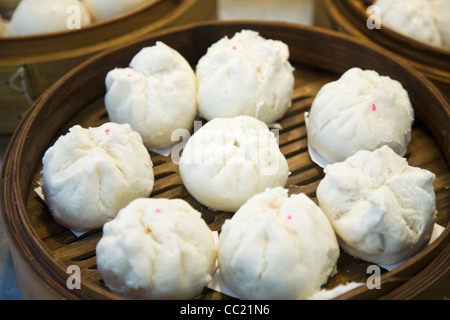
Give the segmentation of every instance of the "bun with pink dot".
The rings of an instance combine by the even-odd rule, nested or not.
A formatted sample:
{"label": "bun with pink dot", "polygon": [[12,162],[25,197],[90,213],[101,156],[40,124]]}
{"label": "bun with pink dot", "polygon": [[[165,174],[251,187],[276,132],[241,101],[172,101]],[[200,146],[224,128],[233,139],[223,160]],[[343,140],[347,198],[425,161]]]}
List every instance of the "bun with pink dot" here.
{"label": "bun with pink dot", "polygon": [[307,134],[309,147],[329,163],[341,161],[361,150],[367,150],[372,151],[384,145],[387,145],[402,157],[406,152],[411,138],[411,131],[414,118],[414,111],[407,92],[398,81],[386,76],[381,75],[372,70],[364,70],[355,67],[348,70],[338,79],[323,86],[314,99],[307,120]]}
{"label": "bun with pink dot", "polygon": [[280,40],[265,39],[254,30],[242,30],[230,38],[225,37],[212,44],[196,66],[196,73],[198,80],[198,92],[197,97],[200,116],[208,120],[223,117],[233,117],[241,115],[247,115],[257,118],[267,124],[271,124],[282,118],[292,104],[292,96],[294,85],[294,69],[289,61],[289,47]]}
{"label": "bun with pink dot", "polygon": [[172,139],[172,133],[179,129],[191,130],[197,113],[197,103],[196,99],[197,87],[197,81],[193,69],[180,53],[160,41],[153,46],[144,47],[133,57],[128,67],[111,69],[107,74],[105,80],[106,89],[105,100],[105,105],[110,121],[129,124],[131,128],[140,134],[146,147],[150,149],[165,149],[173,146],[179,142]]}
{"label": "bun with pink dot", "polygon": [[97,268],[108,288],[113,292],[125,298],[136,299],[191,299],[199,295],[206,285],[211,281],[217,257],[217,250],[211,230],[202,218],[200,213],[183,200],[179,199],[167,199],[143,198],[135,200],[120,211],[116,218],[104,225],[102,237],[96,248]]}
{"label": "bun with pink dot", "polygon": [[46,152],[42,160],[43,165],[42,176],[42,187],[46,202],[53,217],[60,224],[75,231],[83,232],[103,227],[104,223],[114,218],[120,210],[131,201],[140,197],[147,197],[151,194],[154,184],[153,163],[140,135],[132,130],[128,124],[120,124],[109,122],[97,127],[84,128],[78,125],[71,127],[67,133],[59,138]]}
{"label": "bun with pink dot", "polygon": [[329,221],[320,208],[309,198],[303,194],[296,194],[288,195],[288,190],[281,187],[277,187],[265,191],[252,197],[223,225],[219,238],[219,268],[225,282],[236,295],[244,299],[306,299],[320,290],[322,285],[335,273],[337,260],[339,256],[339,247],[336,237]]}

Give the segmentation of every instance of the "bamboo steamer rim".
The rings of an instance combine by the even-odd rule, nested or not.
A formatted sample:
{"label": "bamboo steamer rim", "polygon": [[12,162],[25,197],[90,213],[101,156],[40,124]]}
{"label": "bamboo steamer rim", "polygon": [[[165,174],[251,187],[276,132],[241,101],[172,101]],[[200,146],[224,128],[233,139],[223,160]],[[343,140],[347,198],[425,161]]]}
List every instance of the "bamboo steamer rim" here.
{"label": "bamboo steamer rim", "polygon": [[73,58],[81,56],[90,55],[114,46],[119,45],[126,41],[138,39],[148,33],[157,30],[181,17],[185,11],[189,10],[198,0],[156,0],[141,7],[104,21],[95,22],[77,30],[55,32],[40,34],[9,37],[0,38],[0,65],[16,65],[52,61]]}
{"label": "bamboo steamer rim", "polygon": [[402,34],[395,30],[386,26],[382,25],[381,29],[372,29],[367,28],[366,22],[368,18],[366,11],[368,6],[373,3],[373,0],[344,0],[340,1],[328,0],[319,0],[324,2],[324,6],[330,18],[338,28],[342,28],[344,32],[372,42],[385,48],[399,55],[430,78],[441,82],[450,84],[450,50],[446,50],[442,48],[428,44]]}
{"label": "bamboo steamer rim", "polygon": [[[21,167],[28,165],[35,166],[24,154],[35,151],[30,148],[31,130],[34,123],[40,116],[54,96],[67,92],[65,84],[70,83],[91,65],[113,58],[115,52],[129,50],[155,41],[182,35],[186,37],[185,41],[189,41],[189,36],[200,33],[207,33],[225,34],[251,28],[261,33],[270,32],[298,37],[311,37],[312,41],[320,41],[327,45],[331,41],[338,41],[341,48],[355,47],[368,50],[394,64],[409,76],[414,77],[425,90],[420,94],[427,94],[433,102],[443,107],[439,110],[430,109],[428,113],[419,112],[422,121],[432,130],[432,134],[436,137],[445,156],[447,165],[450,163],[450,148],[449,144],[450,124],[450,104],[439,90],[428,80],[408,64],[387,51],[368,42],[337,32],[320,28],[280,22],[238,20],[240,21],[222,21],[194,23],[157,32],[144,38],[100,53],[90,58],[65,75],[47,90],[31,107],[15,131],[6,152],[0,174],[1,180],[0,190],[1,206],[5,227],[13,247],[27,257],[29,262],[47,276],[48,285],[55,293],[69,299],[90,299],[94,298],[105,299],[120,299],[121,298],[89,282],[83,283],[83,291],[75,290],[68,293],[64,283],[67,278],[65,267],[37,235],[28,218],[25,206],[26,196],[31,192],[29,183],[21,173]],[[396,278],[401,278],[403,273],[414,269],[417,262],[437,257],[446,247],[448,251],[450,236],[450,226],[446,226],[445,231],[430,245],[404,264],[381,277],[383,283],[392,284],[392,289],[402,290],[396,283]],[[367,292],[365,285],[341,295],[338,299],[351,299],[364,296]],[[432,125],[436,119],[428,115],[437,113],[442,121],[439,127]],[[322,61],[315,61],[315,66],[320,68]],[[331,72],[342,72],[340,66]]]}

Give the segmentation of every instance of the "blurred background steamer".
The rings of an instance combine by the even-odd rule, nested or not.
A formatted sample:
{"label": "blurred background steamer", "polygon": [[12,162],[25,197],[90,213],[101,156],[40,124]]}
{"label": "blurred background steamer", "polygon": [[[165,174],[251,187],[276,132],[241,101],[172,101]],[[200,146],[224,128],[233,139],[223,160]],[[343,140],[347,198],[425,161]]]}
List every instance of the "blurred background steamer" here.
{"label": "blurred background steamer", "polygon": [[[383,22],[383,15],[387,15],[380,10],[379,14],[381,22],[379,28],[375,26],[371,27],[374,22],[372,18],[376,12],[372,11],[369,7],[377,2],[373,0],[343,0],[339,1],[331,0],[315,0],[314,24],[318,26],[329,28],[348,34],[382,47],[399,56],[417,69],[436,85],[450,99],[450,51],[442,47],[433,46],[427,43],[418,40],[420,36],[408,36],[404,34]],[[449,15],[447,7],[445,12],[438,12],[444,15]],[[429,19],[430,17],[423,17],[421,19]],[[406,17],[398,17],[398,19],[403,19]],[[444,4],[448,0],[443,0]],[[447,16],[449,22],[450,16]]]}
{"label": "blurred background steamer", "polygon": [[[97,268],[95,249],[101,234],[99,230],[77,237],[68,228],[63,228],[50,217],[47,207],[33,191],[40,178],[42,156],[48,145],[74,122],[85,127],[99,125],[108,119],[104,105],[105,77],[108,71],[117,66],[127,65],[135,53],[159,40],[179,51],[192,66],[200,59],[210,45],[226,35],[230,36],[243,29],[255,30],[264,37],[285,42],[290,47],[290,60],[295,69],[293,105],[280,122],[279,146],[288,163],[290,173],[287,184],[292,193],[304,193],[313,199],[324,172],[311,161],[308,151],[304,112],[310,109],[313,98],[323,83],[327,83],[355,65],[380,72],[398,80],[410,94],[417,116],[422,124],[414,127],[408,157],[409,163],[436,173],[436,206],[438,213],[436,223],[446,227],[440,237],[411,259],[399,267],[381,274],[381,290],[371,290],[366,286],[360,286],[340,296],[339,299],[431,298],[445,295],[449,288],[440,284],[448,278],[449,240],[449,192],[448,185],[450,152],[447,132],[450,132],[450,106],[442,93],[419,72],[391,53],[367,42],[358,41],[352,37],[322,29],[281,22],[216,21],[204,23],[197,23],[158,32],[101,53],[72,70],[59,80],[38,99],[16,130],[4,159],[1,170],[0,201],[2,216],[9,240],[19,287],[24,299],[41,299],[45,297],[56,299],[115,299],[119,298],[106,289]],[[200,212],[212,231],[220,231],[223,222],[230,216],[228,212],[213,211],[198,202],[187,190],[181,178],[178,166],[168,157],[152,153],[155,176],[155,184],[151,197],[184,199]],[[366,281],[368,263],[342,254],[338,266],[338,273],[327,284],[327,290],[351,281]],[[67,290],[67,267],[74,264],[80,265],[83,290]],[[227,299],[227,295],[210,289],[202,292],[198,299]]]}
{"label": "blurred background steamer", "polygon": [[[144,5],[115,17],[106,20],[94,21],[90,24],[79,29],[31,35],[12,36],[0,37],[0,134],[11,134],[29,107],[46,89],[64,74],[89,57],[101,51],[138,38],[155,31],[192,22],[217,19],[216,0],[153,0]],[[0,0],[0,13],[2,17],[1,25],[7,26],[19,0]]]}

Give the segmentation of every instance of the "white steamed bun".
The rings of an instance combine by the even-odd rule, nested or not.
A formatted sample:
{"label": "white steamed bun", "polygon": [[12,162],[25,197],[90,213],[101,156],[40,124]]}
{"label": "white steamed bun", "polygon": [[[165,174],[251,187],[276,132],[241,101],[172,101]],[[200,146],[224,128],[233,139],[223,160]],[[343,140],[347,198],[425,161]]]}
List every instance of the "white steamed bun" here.
{"label": "white steamed bun", "polygon": [[107,0],[83,0],[86,5],[90,11],[95,21],[101,21],[113,18],[120,15],[141,7],[154,1],[155,0],[113,0],[115,1]]}
{"label": "white steamed bun", "polygon": [[388,145],[397,153],[402,156],[405,154],[410,141],[411,130],[414,119],[414,112],[407,92],[398,81],[394,80],[387,76],[380,76],[377,72],[370,70],[364,70],[355,67],[348,70],[337,80],[326,84],[319,91],[313,102],[309,115],[307,129],[308,143],[318,154],[331,163],[344,160],[360,150],[368,150],[372,151],[384,145]]}
{"label": "white steamed bun", "polygon": [[381,14],[381,28],[384,25],[406,36],[430,45],[450,51],[450,1],[446,0],[376,0],[373,4],[379,7]]}
{"label": "white steamed bun", "polygon": [[288,191],[280,186],[256,195],[249,199],[234,215],[231,219],[225,221],[219,237],[219,268],[227,285],[243,299],[305,299],[320,290],[322,285],[326,283],[329,277],[336,272],[336,265],[339,254],[339,247],[333,230],[327,218],[319,207],[309,198],[303,194],[288,195]]}
{"label": "white steamed bun", "polygon": [[372,152],[363,150],[350,157],[346,161],[333,164],[325,167],[325,177],[320,183],[317,190],[317,197],[321,208],[328,217],[332,224],[342,248],[351,255],[373,263],[382,264],[392,264],[400,262],[408,258],[426,245],[430,238],[433,228],[436,209],[435,204],[435,195],[433,185],[436,175],[426,170],[409,166],[404,158],[399,156],[386,145]]}
{"label": "white steamed bun", "polygon": [[217,254],[217,250],[211,232],[198,211],[194,210],[188,203],[180,199],[155,199],[148,198],[135,200],[121,210],[116,218],[104,225],[103,234],[96,248],[97,268],[106,284],[113,292],[132,299],[191,299],[198,295],[211,279],[214,271]]}
{"label": "white steamed bun", "polygon": [[286,44],[278,40],[266,40],[253,30],[242,30],[231,38],[225,37],[213,44],[199,61],[196,68],[196,72],[198,80],[198,100],[199,112],[202,117],[208,120],[218,117],[232,117],[240,115],[249,115],[269,124],[281,119],[292,103],[292,95],[294,84],[293,68],[289,62],[289,49]]}
{"label": "white steamed bun", "polygon": [[79,7],[80,18],[79,22],[81,28],[91,23],[91,17],[83,2],[78,0],[22,0],[14,11],[11,18],[9,32],[10,36],[17,36],[37,34],[70,30],[68,26],[74,11],[70,10],[74,6]]}
{"label": "white steamed bun", "polygon": [[60,137],[46,152],[42,160],[43,165],[42,176],[42,186],[46,202],[52,215],[58,223],[75,231],[86,231],[102,227],[104,223],[114,218],[120,209],[136,198],[150,196],[154,182],[153,166],[150,156],[143,144],[140,136],[127,125],[121,125],[114,123],[106,123],[100,126],[86,129],[76,125],[69,129],[68,133]]}
{"label": "white steamed bun", "polygon": [[105,104],[110,121],[121,123],[129,123],[131,127],[141,135],[147,148],[160,149],[167,148],[174,145],[179,141],[172,141],[173,130],[180,129],[190,130],[193,126],[197,110],[196,96],[197,88],[197,83],[194,71],[186,60],[175,50],[161,42],[157,42],[154,46],[144,48],[133,57],[129,67],[112,69],[107,75],[105,80],[107,92],[105,96]]}
{"label": "white steamed bun", "polygon": [[263,191],[268,187],[284,186],[289,176],[289,169],[286,159],[279,149],[278,142],[273,132],[271,132],[265,123],[249,116],[239,116],[232,118],[216,118],[208,122],[194,134],[187,142],[183,150],[179,164],[179,171],[185,187],[194,198],[204,205],[214,210],[234,212],[252,196]]}

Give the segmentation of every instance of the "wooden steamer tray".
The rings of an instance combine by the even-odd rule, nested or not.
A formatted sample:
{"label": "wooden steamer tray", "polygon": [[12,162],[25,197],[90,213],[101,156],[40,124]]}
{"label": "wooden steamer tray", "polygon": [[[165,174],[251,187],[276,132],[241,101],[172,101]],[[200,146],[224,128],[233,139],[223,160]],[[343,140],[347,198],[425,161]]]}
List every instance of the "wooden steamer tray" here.
{"label": "wooden steamer tray", "polygon": [[[383,271],[381,278],[381,289],[369,289],[364,285],[342,295],[338,299],[352,299],[409,298],[417,297],[432,298],[443,294],[442,289],[448,294],[448,283],[443,287],[438,285],[442,276],[448,275],[449,260],[450,174],[450,106],[442,94],[429,80],[403,61],[385,50],[341,33],[318,28],[278,22],[221,21],[205,23],[198,23],[159,32],[145,38],[99,54],[78,66],[58,81],[38,99],[17,128],[8,147],[2,168],[0,189],[2,214],[9,238],[18,283],[25,299],[121,299],[106,288],[96,268],[95,247],[101,236],[101,230],[92,231],[78,238],[53,220],[47,208],[34,191],[40,176],[42,156],[49,146],[73,125],[97,126],[108,120],[103,100],[105,92],[104,80],[108,71],[116,67],[125,67],[140,49],[162,41],[178,51],[194,66],[210,45],[226,35],[231,36],[242,29],[257,30],[264,38],[279,39],[290,47],[290,61],[295,67],[295,88],[292,107],[280,122],[282,126],[279,137],[281,151],[287,157],[291,175],[286,186],[294,193],[304,192],[316,202],[315,191],[323,175],[323,170],[312,162],[307,151],[307,140],[303,113],[309,110],[315,95],[322,85],[337,78],[349,68],[356,66],[366,69],[373,69],[400,81],[409,93],[417,115],[407,156],[409,164],[430,170],[436,174],[435,190],[437,195],[438,223],[446,228],[439,238],[403,265],[389,272]],[[232,213],[212,212],[193,199],[184,187],[176,165],[167,157],[151,153],[154,164],[155,182],[152,197],[183,198],[200,211],[211,229],[219,231],[224,221],[231,217]],[[327,282],[326,289],[350,281],[367,281],[369,263],[353,258],[342,252],[338,262],[338,273]],[[82,279],[81,290],[69,290],[66,285],[68,265],[80,266]],[[226,299],[231,298],[206,288],[197,299]]]}
{"label": "wooden steamer tray", "polygon": [[14,130],[23,114],[35,99],[53,83],[62,76],[87,58],[101,51],[138,38],[155,31],[188,23],[216,19],[216,0],[156,0],[148,5],[106,21],[94,23],[79,30],[74,30],[67,32],[58,32],[46,34],[15,37],[0,38],[0,134],[11,134]]}
{"label": "wooden steamer tray", "polygon": [[357,37],[361,39],[368,40],[375,44],[379,45],[403,58],[426,76],[450,98],[450,51],[449,51],[420,42],[412,38],[401,34],[383,24],[383,14],[381,11],[381,29],[368,29],[367,24],[368,16],[367,9],[373,2],[373,0],[319,0],[319,10],[324,11],[329,19],[332,27],[337,30]]}

